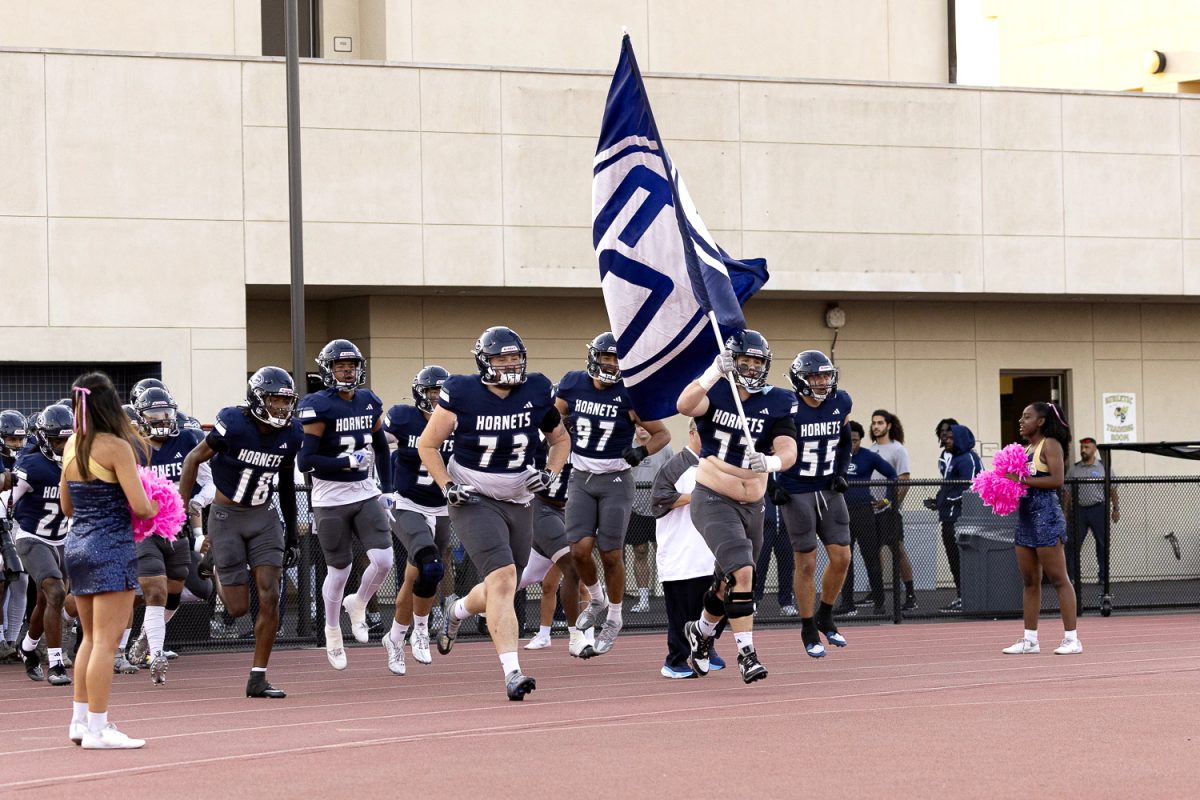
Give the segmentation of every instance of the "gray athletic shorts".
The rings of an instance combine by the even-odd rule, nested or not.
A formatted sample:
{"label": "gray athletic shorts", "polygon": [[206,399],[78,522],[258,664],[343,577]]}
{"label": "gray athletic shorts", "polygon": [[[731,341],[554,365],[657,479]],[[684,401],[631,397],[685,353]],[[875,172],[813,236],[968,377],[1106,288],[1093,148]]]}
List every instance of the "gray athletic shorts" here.
{"label": "gray athletic shorts", "polygon": [[717,567],[721,574],[727,574],[743,567],[756,565],[763,542],[764,508],[762,499],[751,503],[742,503],[732,500],[697,483],[692,494],[689,506],[692,523],[700,533],[715,557]]}
{"label": "gray athletic shorts", "polygon": [[42,582],[48,578],[55,578],[61,581],[64,577],[64,548],[61,544],[57,546],[36,538],[22,538],[15,541],[16,549],[25,569],[35,585],[40,588]]}
{"label": "gray athletic shorts", "polygon": [[450,531],[450,522],[447,516],[435,516],[435,529],[430,529],[427,516],[419,512],[408,509],[392,509],[390,524],[392,534],[406,551],[408,563],[415,563],[412,558],[423,547],[434,547],[441,558],[449,545]]}
{"label": "gray athletic shorts", "polygon": [[532,542],[533,506],[498,501],[482,495],[476,495],[466,505],[449,508],[450,519],[455,533],[463,544],[481,579],[497,569],[514,564],[518,580],[528,562]]}
{"label": "gray athletic shorts", "polygon": [[138,577],[150,577],[165,576],[170,580],[186,580],[191,567],[191,548],[189,538],[181,531],[173,542],[156,535],[152,535],[136,544],[138,567]]}
{"label": "gray athletic shorts", "polygon": [[337,569],[348,567],[352,562],[352,540],[356,535],[365,550],[391,548],[391,534],[390,521],[386,511],[376,497],[343,505],[330,507],[315,507],[314,512],[315,530],[327,565]]}
{"label": "gray athletic shorts", "polygon": [[843,495],[827,490],[792,495],[789,502],[779,507],[792,544],[793,551],[803,553],[813,552],[817,547],[818,539],[826,546],[835,545],[850,546],[851,542],[849,525],[850,515]]}
{"label": "gray athletic shorts", "polygon": [[565,510],[535,497],[534,502],[533,549],[545,558],[553,560],[554,556],[570,544],[565,528]]}
{"label": "gray athletic shorts", "polygon": [[568,482],[565,522],[569,541],[575,543],[589,537],[596,537],[600,551],[623,550],[634,501],[635,487],[632,471],[628,469],[612,473],[592,473],[579,469],[573,469]]}
{"label": "gray athletic shorts", "polygon": [[215,505],[209,511],[209,540],[216,572],[222,585],[230,586],[246,584],[249,576],[247,565],[252,569],[259,566],[283,567],[285,535],[282,524],[273,506],[269,504],[255,507]]}

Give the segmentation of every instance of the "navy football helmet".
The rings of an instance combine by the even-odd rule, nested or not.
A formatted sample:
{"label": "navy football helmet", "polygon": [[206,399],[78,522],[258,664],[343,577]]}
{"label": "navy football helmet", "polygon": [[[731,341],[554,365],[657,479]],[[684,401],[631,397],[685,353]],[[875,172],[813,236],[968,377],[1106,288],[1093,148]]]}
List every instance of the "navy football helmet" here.
{"label": "navy football helmet", "polygon": [[169,392],[166,386],[161,380],[153,378],[147,378],[139,381],[131,388],[129,403],[134,406],[142,393],[151,388],[157,388]]}
{"label": "navy football helmet", "polygon": [[35,432],[35,438],[38,448],[46,458],[57,463],[61,464],[65,444],[74,431],[74,418],[72,410],[65,405],[55,404],[48,407],[40,414]]}
{"label": "navy football helmet", "polygon": [[415,404],[420,410],[432,413],[434,406],[427,393],[434,389],[439,390],[451,374],[443,367],[436,365],[429,365],[422,368],[413,379],[411,389]]}
{"label": "navy football helmet", "polygon": [[[366,383],[365,359],[357,346],[348,340],[344,339],[335,339],[326,344],[322,349],[315,360],[318,365],[323,384],[328,388],[335,388],[339,391],[352,391]],[[333,368],[335,361],[350,360],[357,361],[354,380],[339,382],[334,374]]]}
{"label": "navy football helmet", "polygon": [[594,379],[609,385],[613,384],[621,380],[621,372],[619,365],[614,371],[611,367],[607,368],[599,361],[601,354],[610,354],[616,357],[618,353],[616,337],[610,332],[605,332],[596,336],[588,345],[587,358],[587,374]]}
{"label": "navy football helmet", "polygon": [[134,427],[140,429],[140,418],[135,407],[131,404],[123,404],[122,409]]}
{"label": "navy football helmet", "polygon": [[[487,385],[512,386],[523,384],[526,380],[527,358],[527,351],[520,336],[510,328],[503,326],[494,326],[485,330],[476,341],[472,351],[474,355],[482,382]],[[491,359],[499,355],[520,354],[519,364],[498,370],[492,366]]]}
{"label": "navy football helmet", "polygon": [[11,409],[0,412],[0,454],[7,458],[15,458],[17,454],[24,445],[31,432],[26,419],[20,412]]}
{"label": "navy football helmet", "polygon": [[738,356],[747,356],[762,359],[761,367],[744,364],[737,365],[734,375],[735,381],[750,392],[759,391],[765,386],[773,358],[768,342],[762,334],[753,330],[745,330],[734,333],[726,340],[725,348],[731,352],[736,362]]}
{"label": "navy football helmet", "polygon": [[[256,371],[248,381],[247,400],[251,415],[259,421],[276,428],[285,427],[290,422],[297,403],[294,381],[288,372],[276,366],[265,366]],[[280,398],[285,402],[270,402],[269,398]]]}
{"label": "navy football helmet", "polygon": [[[798,354],[789,368],[788,377],[797,394],[803,397],[811,397],[821,403],[837,391],[838,371],[830,360],[823,352],[816,350],[807,350]],[[811,385],[810,378],[815,375],[830,375],[830,380],[827,385],[815,387]]]}
{"label": "navy football helmet", "polygon": [[152,387],[144,390],[133,404],[138,416],[141,429],[146,436],[153,439],[165,439],[178,435],[177,405],[169,393],[164,389]]}

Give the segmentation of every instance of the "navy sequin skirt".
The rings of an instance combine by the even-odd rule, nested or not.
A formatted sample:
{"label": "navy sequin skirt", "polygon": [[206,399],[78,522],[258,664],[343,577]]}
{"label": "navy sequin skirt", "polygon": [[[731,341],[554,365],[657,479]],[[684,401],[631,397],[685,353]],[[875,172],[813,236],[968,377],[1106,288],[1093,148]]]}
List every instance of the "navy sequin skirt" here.
{"label": "navy sequin skirt", "polygon": [[89,482],[69,481],[68,486],[75,513],[66,539],[64,556],[71,592],[76,595],[89,595],[133,589],[137,587],[137,559],[129,506],[120,484],[94,480]]}
{"label": "navy sequin skirt", "polygon": [[1015,534],[1015,545],[1034,548],[1056,546],[1059,541],[1066,541],[1066,524],[1058,494],[1055,490],[1031,488],[1028,494],[1019,501],[1018,522]]}

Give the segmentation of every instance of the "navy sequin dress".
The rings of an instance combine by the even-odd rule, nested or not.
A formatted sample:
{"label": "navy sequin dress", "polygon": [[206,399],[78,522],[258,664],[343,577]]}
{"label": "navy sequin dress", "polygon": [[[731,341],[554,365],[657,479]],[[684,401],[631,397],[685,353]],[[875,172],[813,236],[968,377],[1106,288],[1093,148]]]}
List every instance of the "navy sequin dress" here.
{"label": "navy sequin dress", "polygon": [[74,513],[66,540],[64,557],[72,594],[89,595],[134,589],[137,585],[137,559],[129,505],[120,484],[93,480],[86,482],[69,480],[68,485]]}

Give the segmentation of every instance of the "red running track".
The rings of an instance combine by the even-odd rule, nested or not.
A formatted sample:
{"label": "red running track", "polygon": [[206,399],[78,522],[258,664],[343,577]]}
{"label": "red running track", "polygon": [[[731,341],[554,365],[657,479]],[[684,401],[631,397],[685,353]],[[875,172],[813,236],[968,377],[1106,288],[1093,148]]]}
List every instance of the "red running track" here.
{"label": "red running track", "polygon": [[[537,678],[539,689],[521,704],[505,700],[500,666],[489,643],[464,643],[429,667],[410,662],[407,677],[389,675],[381,646],[350,649],[348,670],[335,673],[319,649],[275,653],[270,678],[290,693],[286,701],[250,700],[241,696],[250,660],[247,653],[184,656],[172,664],[166,687],[151,687],[148,675],[116,676],[111,717],[127,733],[150,740],[143,751],[84,752],[67,741],[71,690],[29,682],[17,665],[0,670],[0,796],[51,788],[66,797],[225,797],[242,790],[249,797],[534,797],[598,792],[623,798],[689,794],[785,799],[817,793],[853,797],[890,793],[923,797],[1196,797],[1200,780],[1200,621],[1190,614],[1083,620],[1084,654],[1063,658],[1050,653],[1061,635],[1057,619],[1042,625],[1046,649],[1038,656],[1004,656],[998,651],[1020,636],[1019,622],[965,622],[848,628],[849,647],[816,661],[805,656],[796,630],[761,630],[755,642],[771,677],[748,687],[732,669],[693,680],[666,680],[658,674],[666,646],[661,635],[627,636],[607,655],[583,663],[567,656],[565,638],[556,637],[550,650],[521,651],[522,667]],[[733,665],[731,637],[718,647]]]}

